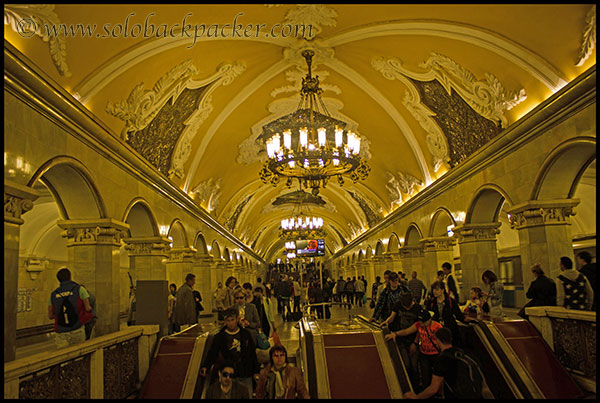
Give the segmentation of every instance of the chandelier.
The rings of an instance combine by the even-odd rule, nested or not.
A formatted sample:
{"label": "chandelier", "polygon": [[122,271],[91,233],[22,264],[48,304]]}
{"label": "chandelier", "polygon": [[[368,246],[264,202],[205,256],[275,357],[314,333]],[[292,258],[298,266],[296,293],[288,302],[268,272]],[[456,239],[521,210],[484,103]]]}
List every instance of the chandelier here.
{"label": "chandelier", "polygon": [[281,220],[279,237],[285,240],[308,239],[322,238],[326,236],[326,234],[323,228],[323,218],[308,214],[304,214],[302,211],[302,200],[300,200],[292,212],[292,216]]}
{"label": "chandelier", "polygon": [[355,183],[359,180],[365,180],[371,169],[360,156],[360,137],[352,131],[345,129],[346,123],[330,116],[321,98],[322,90],[319,85],[318,76],[312,77],[311,67],[314,50],[303,50],[302,55],[306,60],[308,72],[302,83],[300,104],[294,113],[284,116],[264,126],[261,138],[265,139],[268,158],[259,174],[262,181],[276,186],[282,178],[286,178],[286,186],[291,187],[294,179],[297,179],[301,188],[312,188],[312,195],[318,195],[320,186],[324,188],[331,177],[336,177],[340,185],[344,184],[344,176],[348,176]]}

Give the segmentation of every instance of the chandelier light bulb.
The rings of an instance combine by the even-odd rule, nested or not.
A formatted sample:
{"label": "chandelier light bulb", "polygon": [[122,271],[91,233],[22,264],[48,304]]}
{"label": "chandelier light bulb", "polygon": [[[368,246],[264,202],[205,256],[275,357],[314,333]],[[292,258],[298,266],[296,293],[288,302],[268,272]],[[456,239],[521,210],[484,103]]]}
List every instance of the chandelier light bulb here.
{"label": "chandelier light bulb", "polygon": [[309,143],[308,146],[308,150],[312,150],[311,151],[315,150],[315,146],[311,143]]}
{"label": "chandelier light bulb", "polygon": [[339,166],[339,159],[332,159],[333,165],[335,166]]}
{"label": "chandelier light bulb", "polygon": [[288,163],[288,164],[290,168],[294,168],[295,166],[295,162],[294,160],[290,160]]}
{"label": "chandelier light bulb", "polygon": [[269,158],[273,158],[275,155],[273,148],[273,144],[272,139],[268,139],[266,143],[267,149],[267,153],[269,157]]}
{"label": "chandelier light bulb", "polygon": [[309,163],[308,159],[305,159],[304,162],[304,167],[307,168],[308,168],[310,164]]}
{"label": "chandelier light bulb", "polygon": [[275,153],[278,154],[280,153],[280,137],[279,133],[278,133],[273,136],[273,148]]}
{"label": "chandelier light bulb", "polygon": [[300,137],[300,144],[302,147],[306,147],[308,142],[308,132],[306,127],[299,129]]}
{"label": "chandelier light bulb", "polygon": [[292,148],[292,142],[291,131],[289,130],[285,130],[283,133],[284,147],[289,150]]}
{"label": "chandelier light bulb", "polygon": [[318,131],[318,138],[319,146],[324,147],[326,143],[326,129],[324,128],[319,128]]}
{"label": "chandelier light bulb", "polygon": [[343,142],[343,131],[340,127],[336,127],[335,134],[335,143],[338,148],[342,146]]}

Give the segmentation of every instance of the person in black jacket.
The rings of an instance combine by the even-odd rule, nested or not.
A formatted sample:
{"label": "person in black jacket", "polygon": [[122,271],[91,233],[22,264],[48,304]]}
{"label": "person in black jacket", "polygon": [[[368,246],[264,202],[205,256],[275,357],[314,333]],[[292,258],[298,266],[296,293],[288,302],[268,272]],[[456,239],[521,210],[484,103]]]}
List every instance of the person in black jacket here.
{"label": "person in black jacket", "polygon": [[583,251],[577,254],[577,261],[581,266],[579,270],[582,274],[584,274],[591,286],[594,293],[594,296],[592,304],[592,310],[596,312],[596,297],[597,293],[596,280],[596,263],[592,261],[592,257],[590,253],[586,251]]}
{"label": "person in black jacket", "polygon": [[448,262],[444,262],[441,266],[445,276],[447,285],[448,293],[457,303],[460,301],[458,286],[456,280],[451,272],[453,266]]}
{"label": "person in black jacket", "polygon": [[239,312],[234,308],[230,308],[224,311],[224,319],[225,325],[220,332],[216,334],[208,352],[204,363],[200,369],[200,375],[204,377],[212,366],[217,360],[220,353],[224,360],[232,361],[236,376],[239,381],[248,388],[251,394],[253,389],[252,378],[258,379],[259,369],[260,369],[256,354],[256,348],[249,331],[239,326]]}
{"label": "person in black jacket", "polygon": [[432,284],[431,289],[433,296],[425,304],[426,310],[434,312],[433,320],[438,322],[445,327],[449,328],[452,333],[452,337],[454,341],[454,345],[459,346],[462,344],[458,326],[456,320],[466,323],[477,320],[473,318],[466,317],[461,310],[457,301],[446,293],[445,286],[443,281],[437,281]]}
{"label": "person in black jacket", "polygon": [[518,315],[524,319],[528,319],[528,315],[525,314],[525,308],[535,306],[556,306],[556,298],[557,294],[556,285],[553,279],[551,279],[545,276],[544,272],[539,264],[535,264],[531,266],[532,273],[534,274],[535,278],[531,283],[526,295],[527,298],[532,299],[519,311]]}

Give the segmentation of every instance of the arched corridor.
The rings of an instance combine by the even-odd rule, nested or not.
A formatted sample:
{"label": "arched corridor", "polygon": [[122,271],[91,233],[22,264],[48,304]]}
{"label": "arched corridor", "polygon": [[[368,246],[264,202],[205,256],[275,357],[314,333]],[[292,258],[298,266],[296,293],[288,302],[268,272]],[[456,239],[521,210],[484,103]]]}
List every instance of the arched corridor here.
{"label": "arched corridor", "polygon": [[[457,305],[467,304],[473,287],[492,291],[481,275],[489,269],[503,286],[501,305],[510,320],[521,320],[517,312],[533,299],[526,294],[538,276],[531,268],[538,264],[563,292],[561,258],[569,257],[575,270],[590,274],[596,258],[596,149],[595,4],[486,5],[315,5],[57,5],[5,5],[4,96],[4,187],[5,191],[4,302],[5,398],[48,397],[122,398],[140,395],[161,343],[171,340],[178,296],[191,288],[201,296],[198,310],[188,358],[198,366],[213,337],[205,335],[224,324],[223,311],[236,301],[225,282],[233,276],[239,286],[265,288],[290,357],[299,367],[322,346],[323,357],[304,376],[326,369],[326,334],[361,328],[382,352],[383,336],[355,315],[372,316],[379,293],[373,283],[394,271],[407,291],[414,273],[429,292],[445,262],[460,291]],[[563,306],[533,310],[527,331],[536,333],[585,394],[595,392],[595,306],[574,313]],[[95,322],[91,339],[61,351],[52,344],[60,331],[52,294],[61,284],[56,275],[65,266],[94,301]],[[289,300],[292,306],[334,301],[332,321],[287,320],[279,289],[285,275],[298,283]],[[460,330],[494,350],[511,343],[499,337],[502,325]],[[68,376],[87,385],[77,392],[39,391],[43,376],[49,385],[61,377],[64,360],[69,360]],[[336,398],[335,386],[306,378],[311,397]],[[574,348],[565,341],[570,331],[579,335]],[[191,386],[198,370],[181,374]],[[596,288],[595,278],[586,273],[583,284]],[[382,370],[390,384],[392,359]],[[126,354],[138,364],[119,363]],[[72,31],[55,36],[50,31],[61,28]],[[80,294],[80,316],[87,309]],[[591,256],[590,266],[578,255]]]}

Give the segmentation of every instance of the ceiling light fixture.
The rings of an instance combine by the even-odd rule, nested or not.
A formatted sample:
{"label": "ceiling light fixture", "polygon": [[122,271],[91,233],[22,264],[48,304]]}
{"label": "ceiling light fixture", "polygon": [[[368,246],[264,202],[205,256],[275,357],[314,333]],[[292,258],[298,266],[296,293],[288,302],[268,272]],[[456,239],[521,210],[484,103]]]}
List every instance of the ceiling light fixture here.
{"label": "ceiling light fixture", "polygon": [[286,178],[286,186],[291,187],[295,178],[303,189],[312,188],[312,195],[318,195],[320,187],[324,188],[331,177],[337,177],[338,183],[343,186],[345,176],[349,176],[354,183],[367,178],[371,167],[359,156],[361,139],[355,132],[345,129],[346,123],[330,116],[321,98],[322,89],[320,88],[318,76],[312,77],[311,67],[314,51],[305,49],[302,53],[308,66],[308,72],[302,83],[300,104],[295,112],[275,120],[264,126],[261,137],[266,140],[268,159],[259,174],[262,181],[276,186],[282,177]]}

